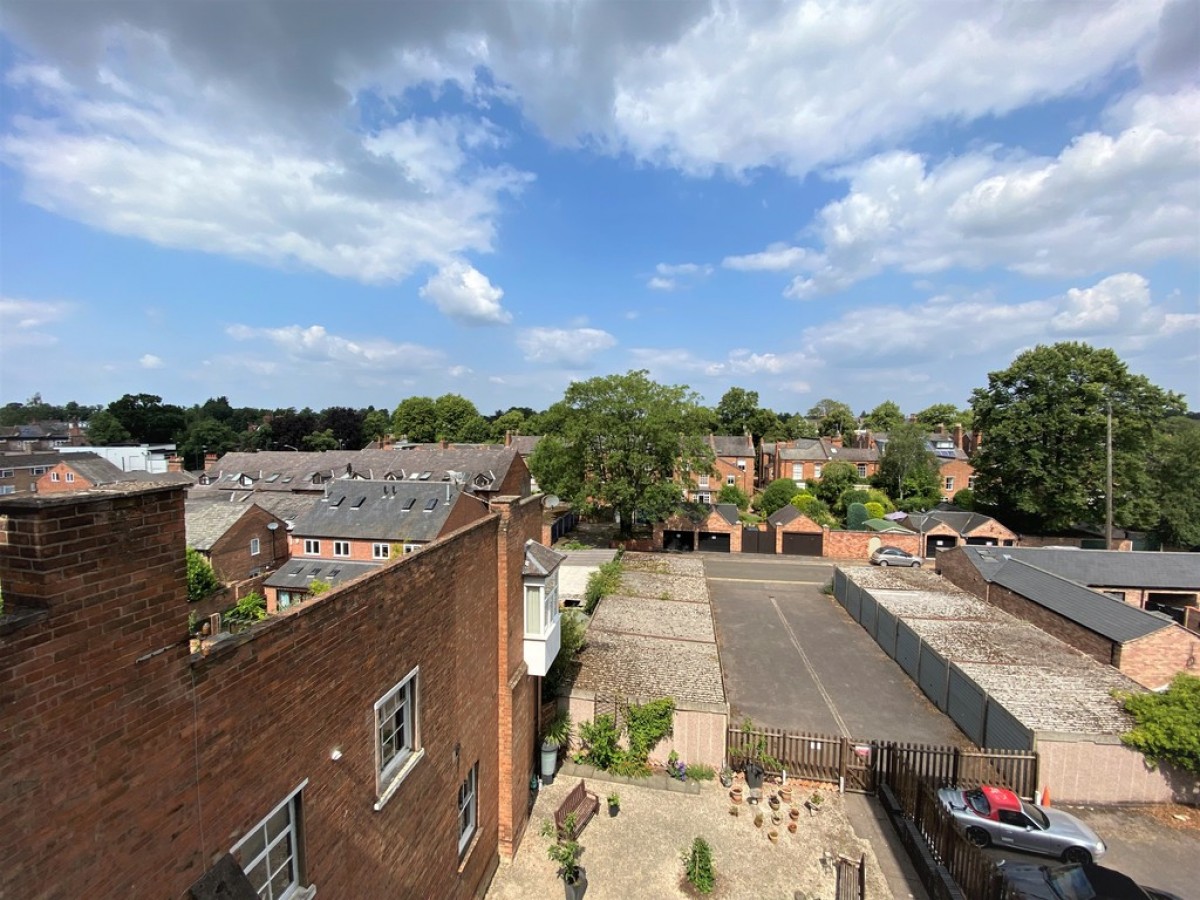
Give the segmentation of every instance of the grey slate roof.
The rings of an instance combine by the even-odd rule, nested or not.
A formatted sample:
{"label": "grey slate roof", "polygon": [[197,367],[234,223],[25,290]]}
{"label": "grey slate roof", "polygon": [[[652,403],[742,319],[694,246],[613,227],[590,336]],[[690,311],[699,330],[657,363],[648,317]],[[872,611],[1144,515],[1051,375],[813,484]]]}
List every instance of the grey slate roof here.
{"label": "grey slate roof", "polygon": [[965,536],[994,520],[980,513],[957,510],[936,510],[928,513],[911,513],[901,522],[913,530],[920,531],[928,531],[940,523],[951,528],[961,535]]}
{"label": "grey slate roof", "polygon": [[542,435],[513,435],[511,441],[511,446],[522,456],[527,456],[531,454],[542,439]]}
{"label": "grey slate roof", "polygon": [[[1133,551],[1069,550],[1042,548],[1003,548],[1004,555],[1033,565],[1083,585],[1116,588],[1122,587],[1148,589],[1200,590],[1200,554]],[[983,557],[977,552],[968,555],[985,576],[999,564],[992,555]]]}
{"label": "grey slate roof", "polygon": [[488,509],[477,499],[465,497],[461,491],[449,484],[416,482],[348,481],[331,483],[327,496],[318,501],[294,522],[293,533],[297,536],[385,541],[430,542],[439,536],[454,506],[461,502],[478,506],[482,515]]}
{"label": "grey slate roof", "polygon": [[854,463],[863,462],[877,462],[881,456],[876,448],[866,448],[844,447],[842,448],[837,448],[837,452],[832,458]]}
{"label": "grey slate roof", "polygon": [[526,543],[525,557],[522,574],[526,576],[542,577],[550,574],[567,558],[565,554],[559,553],[531,539]]}
{"label": "grey slate roof", "polygon": [[[18,452],[8,452],[0,453],[0,468],[11,468],[50,467],[62,461],[65,457],[56,451],[41,451],[32,453]],[[93,459],[101,459],[95,452],[88,451],[86,457]],[[70,457],[75,459],[85,454],[80,453]]]}
{"label": "grey slate roof", "polygon": [[990,580],[1114,642],[1124,643],[1173,626],[1172,621],[1092,590],[1019,560],[1010,559],[997,569]]}
{"label": "grey slate roof", "polygon": [[822,461],[829,459],[830,455],[824,442],[820,439],[797,439],[795,447],[788,447],[778,450],[779,458],[784,460],[801,461],[817,460]]}
{"label": "grey slate roof", "polygon": [[438,445],[410,446],[390,450],[332,451],[308,452],[283,451],[235,452],[224,455],[206,473],[214,482],[209,485],[199,485],[197,489],[251,489],[264,492],[321,491],[325,481],[358,479],[377,480],[388,478],[430,482],[452,482],[454,472],[463,474],[472,490],[484,492],[497,490],[519,454],[515,448],[492,445],[442,447]]}
{"label": "grey slate roof", "polygon": [[253,504],[195,501],[190,499],[185,501],[185,522],[187,546],[203,552],[210,551],[216,542],[243,516],[252,508]]}
{"label": "grey slate roof", "polygon": [[775,527],[786,525],[798,518],[802,515],[798,509],[789,503],[769,516],[767,520],[769,524]]}
{"label": "grey slate roof", "polygon": [[752,439],[746,435],[733,436],[721,435],[708,435],[708,442],[717,457],[753,457],[755,453],[752,443]]}
{"label": "grey slate roof", "polygon": [[720,503],[715,505],[716,512],[731,525],[736,524],[739,520],[738,509],[735,504]]}
{"label": "grey slate roof", "polygon": [[381,563],[355,562],[336,560],[312,559],[293,559],[284,564],[263,583],[267,586],[287,590],[307,590],[310,583],[315,579],[335,586],[380,568]]}
{"label": "grey slate roof", "polygon": [[104,485],[127,481],[145,480],[134,477],[134,473],[127,473],[106,459],[89,454],[84,458],[75,455],[67,456],[60,456],[57,462],[66,463],[71,469],[94,485]]}

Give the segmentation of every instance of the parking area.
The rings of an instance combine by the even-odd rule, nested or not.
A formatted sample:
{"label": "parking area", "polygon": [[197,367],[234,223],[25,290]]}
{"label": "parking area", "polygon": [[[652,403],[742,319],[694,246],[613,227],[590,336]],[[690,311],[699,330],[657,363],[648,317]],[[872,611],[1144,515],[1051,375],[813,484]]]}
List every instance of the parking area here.
{"label": "parking area", "polygon": [[820,560],[770,557],[733,558],[706,554],[703,562],[714,614],[725,689],[735,723],[748,715],[757,724],[773,728],[902,741],[970,745],[954,724],[927,701],[908,677],[822,588],[832,577],[833,565]]}

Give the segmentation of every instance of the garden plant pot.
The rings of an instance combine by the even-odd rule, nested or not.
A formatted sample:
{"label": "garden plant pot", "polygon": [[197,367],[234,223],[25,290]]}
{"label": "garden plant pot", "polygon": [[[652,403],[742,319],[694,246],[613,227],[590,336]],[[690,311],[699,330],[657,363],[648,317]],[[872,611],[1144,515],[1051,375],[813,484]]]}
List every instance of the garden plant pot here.
{"label": "garden plant pot", "polygon": [[798,826],[796,821],[792,820],[794,821],[789,822],[788,827],[788,831],[793,834],[795,834]]}
{"label": "garden plant pot", "polygon": [[763,782],[764,770],[757,762],[751,761],[746,764],[745,769],[745,774],[747,786],[753,789],[761,788]]}
{"label": "garden plant pot", "polygon": [[575,881],[568,881],[564,879],[565,895],[565,900],[582,900],[587,888],[587,881],[585,871],[583,867],[579,867],[577,871],[577,877]]}
{"label": "garden plant pot", "polygon": [[768,831],[768,836],[769,840],[773,843],[777,843],[779,838],[779,833],[778,829],[773,828]]}
{"label": "garden plant pot", "polygon": [[615,817],[618,815],[620,807],[616,805],[609,805],[608,807],[609,817]]}
{"label": "garden plant pot", "polygon": [[541,776],[544,784],[552,784],[556,768],[558,752],[559,748],[557,744],[543,743],[541,750]]}
{"label": "garden plant pot", "polygon": [[730,789],[730,797],[734,804],[741,804],[743,801],[743,789],[739,786]]}
{"label": "garden plant pot", "polygon": [[780,809],[780,798],[776,795],[772,795],[769,799],[769,804],[772,809],[776,811]]}
{"label": "garden plant pot", "polygon": [[719,776],[720,782],[724,788],[729,788],[732,784],[732,774],[725,770],[722,770]]}
{"label": "garden plant pot", "polygon": [[793,792],[791,786],[784,786],[780,788],[779,794],[783,802],[790,804],[793,798]]}

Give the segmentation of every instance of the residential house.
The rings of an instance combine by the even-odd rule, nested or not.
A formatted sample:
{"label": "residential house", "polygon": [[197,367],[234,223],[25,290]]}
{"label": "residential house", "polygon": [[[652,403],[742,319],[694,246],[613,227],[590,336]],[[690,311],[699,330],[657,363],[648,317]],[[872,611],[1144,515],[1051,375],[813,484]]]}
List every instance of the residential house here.
{"label": "residential house", "polygon": [[1019,536],[996,520],[980,513],[957,510],[939,510],[922,513],[911,513],[898,521],[900,525],[921,535],[920,552],[927,557],[933,557],[946,550],[961,545],[975,545],[1013,547],[1019,541]]}
{"label": "residential house", "polygon": [[524,570],[542,516],[536,498],[493,497],[487,515],[423,549],[232,636],[203,642],[201,652],[190,651],[186,634],[185,518],[182,486],[127,484],[50,498],[32,494],[0,498],[0,574],[6,603],[0,631],[0,677],[11,687],[1,705],[0,810],[9,834],[0,847],[0,893],[7,897],[200,897],[202,883],[227,887],[239,868],[260,897],[435,897],[456,900],[482,896],[499,859],[513,856],[529,826],[529,786],[536,764],[540,688],[525,659],[525,639],[556,624],[526,622]]}
{"label": "residential house", "polygon": [[[943,500],[951,501],[957,492],[965,488],[975,490],[975,471],[970,462],[970,455],[981,446],[982,436],[978,431],[967,437],[961,425],[956,424],[950,433],[941,425],[926,437],[927,446],[938,462],[940,487]],[[890,437],[886,432],[872,433],[867,431],[860,434],[860,440],[873,446],[881,459]]]}
{"label": "residential house", "polygon": [[326,493],[295,521],[288,536],[290,562],[264,582],[269,612],[306,600],[311,594],[312,581],[336,585],[388,562],[394,556],[411,553],[488,514],[488,503],[452,484],[402,481],[344,481],[328,484]]}
{"label": "residential house", "polygon": [[762,444],[760,481],[764,485],[773,480],[789,478],[796,482],[798,490],[806,489],[812,482],[820,480],[825,465],[836,460],[849,462],[855,466],[860,479],[866,480],[878,471],[880,451],[873,443],[868,446],[845,447],[841,435],[830,438],[803,438],[790,441],[768,442]]}
{"label": "residential house", "polygon": [[222,582],[231,583],[253,578],[277,567],[288,559],[289,545],[286,522],[256,503],[229,503],[216,500],[189,500],[185,503],[185,521],[187,545],[205,556]]}
{"label": "residential house", "polygon": [[[1177,673],[1194,671],[1199,643],[1196,633],[1188,630],[1166,615],[1145,610],[1036,565],[1037,561],[1050,559],[1042,555],[1052,551],[1032,549],[1016,554],[1009,548],[964,546],[938,554],[938,570],[946,579],[983,600],[1033,624],[1098,661],[1113,666],[1142,685],[1155,690],[1166,686]],[[1161,554],[1112,551],[1127,559],[1135,556],[1156,557]],[[1086,557],[1103,551],[1060,551]],[[1151,559],[1137,564],[1146,571],[1155,564]]]}
{"label": "residential house", "polygon": [[53,466],[62,459],[57,452],[47,451],[32,453],[0,453],[0,495],[17,494],[37,491],[37,481]]}
{"label": "residential house", "polygon": [[86,441],[77,422],[48,421],[8,427],[0,427],[0,452],[29,453],[53,450],[61,446],[81,445]]}
{"label": "residential house", "polygon": [[35,490],[40,493],[51,493],[86,490],[115,484],[136,482],[147,483],[166,483],[186,485],[191,484],[191,477],[185,473],[152,473],[144,471],[123,471],[108,460],[89,453],[75,453],[68,455],[59,455],[54,465],[47,467],[36,483]]}

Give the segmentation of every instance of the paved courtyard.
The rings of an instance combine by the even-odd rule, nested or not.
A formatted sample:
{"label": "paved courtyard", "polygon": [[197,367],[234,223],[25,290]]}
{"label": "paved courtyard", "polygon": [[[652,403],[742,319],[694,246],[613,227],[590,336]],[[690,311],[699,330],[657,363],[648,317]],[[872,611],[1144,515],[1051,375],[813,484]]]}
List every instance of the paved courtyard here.
{"label": "paved courtyard", "polygon": [[[587,873],[589,900],[685,897],[682,856],[697,835],[705,838],[712,846],[717,882],[714,898],[773,898],[792,900],[798,890],[809,897],[834,897],[835,875],[827,860],[840,853],[856,860],[867,854],[867,897],[891,897],[870,844],[854,835],[840,797],[826,785],[818,787],[826,801],[815,818],[802,811],[796,834],[787,833],[786,806],[777,845],[767,839],[771,811],[764,805],[766,821],[761,829],[754,825],[753,808],[743,804],[737,817],[731,816],[728,792],[716,782],[702,783],[697,795],[588,779],[588,788],[600,797],[602,808],[579,836],[584,850],[580,860]],[[563,887],[546,852],[549,843],[539,830],[579,779],[561,775],[538,796],[529,827],[514,861],[501,863],[487,895],[490,900],[536,900],[563,897]],[[603,799],[615,788],[621,795],[621,810],[617,818],[609,818]],[[793,800],[798,804],[806,794],[797,783]]]}

